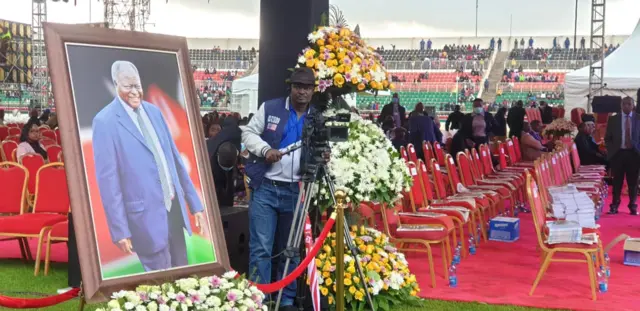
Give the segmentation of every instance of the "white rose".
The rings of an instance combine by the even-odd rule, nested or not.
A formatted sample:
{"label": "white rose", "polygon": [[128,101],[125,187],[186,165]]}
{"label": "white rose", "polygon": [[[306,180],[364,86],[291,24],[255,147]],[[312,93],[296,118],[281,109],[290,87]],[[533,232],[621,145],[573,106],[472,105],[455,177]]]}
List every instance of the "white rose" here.
{"label": "white rose", "polygon": [[130,302],[126,302],[124,305],[125,309],[128,310],[132,310],[136,307],[135,306],[134,304]]}
{"label": "white rose", "polygon": [[145,306],[139,305],[140,306],[136,306],[135,311],[147,311],[147,308]]}
{"label": "white rose", "polygon": [[158,310],[158,306],[156,302],[152,302],[147,305],[147,310],[152,311],[156,311]]}
{"label": "white rose", "polygon": [[120,308],[120,305],[118,301],[116,300],[113,300],[109,301],[107,305],[108,307],[113,309],[114,308]]}

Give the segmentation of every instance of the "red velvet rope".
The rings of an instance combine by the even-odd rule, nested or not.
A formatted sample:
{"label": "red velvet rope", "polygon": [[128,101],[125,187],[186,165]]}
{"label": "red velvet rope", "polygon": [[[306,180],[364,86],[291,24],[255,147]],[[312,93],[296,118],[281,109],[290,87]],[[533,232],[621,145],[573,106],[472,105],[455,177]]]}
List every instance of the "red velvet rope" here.
{"label": "red velvet rope", "polygon": [[288,285],[292,282],[304,272],[311,261],[314,260],[317,254],[322,247],[324,242],[335,222],[336,214],[334,211],[330,217],[310,252],[306,256],[304,260],[298,265],[294,271],[281,280],[273,283],[267,284],[260,284],[250,283],[266,294],[275,292],[280,290]]}
{"label": "red velvet rope", "polygon": [[[317,254],[323,245],[326,238],[335,223],[336,213],[334,212],[330,217],[313,247],[302,262],[298,266],[294,271],[281,280],[270,284],[259,284],[251,283],[266,294],[273,293],[283,288],[292,282],[304,272],[311,261],[314,260]],[[80,292],[80,288],[74,288],[64,293],[57,295],[40,298],[17,298],[0,296],[0,307],[3,307],[16,309],[41,308],[52,306],[68,301],[78,296]]]}
{"label": "red velvet rope", "polygon": [[16,298],[10,297],[0,296],[0,307],[3,307],[17,309],[38,308],[42,308],[51,306],[59,304],[65,302],[74,298],[78,296],[80,292],[80,288],[73,288],[65,293],[41,298]]}

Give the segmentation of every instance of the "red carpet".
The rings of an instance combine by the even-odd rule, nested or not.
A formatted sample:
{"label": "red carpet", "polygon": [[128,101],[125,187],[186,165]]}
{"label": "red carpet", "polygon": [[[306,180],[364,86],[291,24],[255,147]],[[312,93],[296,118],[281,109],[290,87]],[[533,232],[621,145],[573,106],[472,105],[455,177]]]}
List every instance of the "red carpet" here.
{"label": "red carpet", "polygon": [[[609,292],[605,294],[598,294],[598,300],[592,302],[586,263],[552,263],[537,288],[533,297],[528,294],[539,268],[540,262],[539,256],[536,252],[536,242],[531,214],[520,214],[521,239],[514,243],[487,242],[481,244],[476,255],[463,259],[458,269],[458,288],[449,288],[444,279],[439,247],[434,247],[434,259],[437,277],[437,288],[431,288],[426,254],[414,253],[407,254],[412,271],[417,277],[422,289],[420,295],[425,298],[458,301],[482,302],[492,304],[516,305],[533,307],[581,310],[638,310],[640,305],[639,290],[640,268],[622,265],[622,242],[610,251],[611,262],[611,277],[609,281]],[[624,233],[634,237],[640,237],[640,216],[633,217],[629,215],[624,201],[619,214],[614,216],[604,215],[599,222],[605,245],[620,234]],[[2,258],[20,258],[17,241],[0,241],[0,252]],[[52,246],[52,261],[67,261],[66,244],[59,243]],[[34,257],[36,253],[36,239],[31,239],[31,250]]]}
{"label": "red carpet", "polygon": [[[434,256],[437,286],[434,290],[431,285],[426,254],[416,253],[407,254],[411,270],[416,275],[421,288],[420,297],[447,300],[525,306],[543,308],[582,310],[640,310],[640,298],[637,294],[640,290],[640,268],[622,265],[623,256],[622,241],[609,252],[611,259],[611,276],[609,280],[609,291],[603,295],[599,293],[597,302],[592,300],[586,263],[552,263],[540,282],[533,296],[528,295],[541,263],[540,255],[536,250],[537,242],[531,214],[520,213],[521,225],[520,240],[513,243],[490,242],[481,244],[476,255],[463,259],[457,270],[458,280],[458,288],[449,288],[443,276],[442,262],[439,253]],[[629,216],[624,199],[619,215],[603,215],[599,222],[601,226],[602,238],[605,246],[620,234],[626,234],[633,237],[640,237],[640,216]],[[438,251],[440,247],[435,247],[433,251]],[[563,258],[558,255],[553,258]]]}

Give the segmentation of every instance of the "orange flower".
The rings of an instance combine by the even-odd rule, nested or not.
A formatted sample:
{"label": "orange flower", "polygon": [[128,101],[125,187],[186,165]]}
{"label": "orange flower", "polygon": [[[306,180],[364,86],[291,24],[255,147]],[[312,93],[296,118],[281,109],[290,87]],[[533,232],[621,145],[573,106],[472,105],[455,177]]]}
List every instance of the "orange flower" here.
{"label": "orange flower", "polygon": [[363,91],[366,87],[363,83],[359,83],[357,86],[357,88],[359,91]]}
{"label": "orange flower", "polygon": [[320,46],[324,46],[325,44],[325,40],[323,39],[318,39],[316,42],[317,45]]}

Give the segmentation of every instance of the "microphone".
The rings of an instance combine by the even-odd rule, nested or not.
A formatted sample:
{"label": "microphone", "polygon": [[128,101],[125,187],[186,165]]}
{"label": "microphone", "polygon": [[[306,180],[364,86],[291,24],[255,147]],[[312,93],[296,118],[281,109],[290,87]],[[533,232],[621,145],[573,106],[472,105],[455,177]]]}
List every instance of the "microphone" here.
{"label": "microphone", "polygon": [[289,154],[290,153],[301,148],[302,148],[302,141],[299,141],[295,143],[290,145],[287,147],[279,150],[282,154],[283,155]]}

